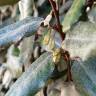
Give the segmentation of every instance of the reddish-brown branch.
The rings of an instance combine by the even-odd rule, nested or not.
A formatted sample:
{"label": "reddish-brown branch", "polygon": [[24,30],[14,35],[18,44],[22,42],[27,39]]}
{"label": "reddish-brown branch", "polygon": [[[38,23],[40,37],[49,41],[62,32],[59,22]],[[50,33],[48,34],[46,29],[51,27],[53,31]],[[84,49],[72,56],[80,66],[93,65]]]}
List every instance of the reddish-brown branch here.
{"label": "reddish-brown branch", "polygon": [[[51,0],[49,0],[50,3],[52,8],[53,14],[55,17],[57,21],[57,25],[53,26],[53,28],[57,30],[60,34],[63,41],[65,39],[65,35],[62,30],[62,27],[60,23],[59,14],[59,7],[58,3],[57,5],[55,1]],[[71,61],[70,56],[68,52],[69,51],[66,51],[62,49],[63,53],[62,55],[64,56],[64,60],[66,61],[67,67],[67,80],[65,81],[69,82],[72,81],[71,67],[70,62]]]}
{"label": "reddish-brown branch", "polygon": [[59,14],[59,9],[58,4],[54,3],[56,2],[52,0],[49,0],[50,3],[52,8],[53,13],[57,21],[57,27],[63,41],[65,39],[65,35],[62,30],[62,27],[60,23]]}
{"label": "reddish-brown branch", "polygon": [[67,67],[67,77],[66,82],[68,82],[73,81],[71,71],[71,66],[70,62],[71,64],[71,59],[68,51],[64,50],[63,51],[62,55],[64,56],[64,60],[66,61]]}
{"label": "reddish-brown branch", "polygon": [[86,0],[86,6],[92,7],[93,3],[94,5],[95,0]]}

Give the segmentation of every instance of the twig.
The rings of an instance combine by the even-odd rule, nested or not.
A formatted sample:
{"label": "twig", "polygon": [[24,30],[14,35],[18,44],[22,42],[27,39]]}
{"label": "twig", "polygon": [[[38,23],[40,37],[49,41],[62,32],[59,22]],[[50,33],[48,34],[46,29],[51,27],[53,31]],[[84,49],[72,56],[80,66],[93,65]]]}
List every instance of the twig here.
{"label": "twig", "polygon": [[[60,25],[59,12],[59,7],[58,3],[57,5],[55,1],[51,0],[49,0],[50,3],[52,7],[52,10],[57,21],[57,26],[56,26],[59,33],[60,33],[62,40],[66,39],[65,38],[65,33],[63,33],[61,23]],[[71,67],[70,64],[70,56],[68,52],[63,50],[64,54],[63,52],[64,60],[66,60],[67,66],[67,80],[65,81],[69,82],[72,81]]]}
{"label": "twig", "polygon": [[71,71],[71,67],[70,62],[71,64],[71,59],[68,51],[64,50],[62,51],[65,52],[61,54],[64,56],[64,60],[66,61],[67,65],[67,77],[66,82],[68,82],[73,81]]}
{"label": "twig", "polygon": [[57,3],[56,5],[56,2],[52,0],[49,0],[50,3],[52,8],[53,13],[57,21],[57,26],[56,26],[61,36],[62,40],[66,39],[65,38],[65,33],[63,33],[61,23],[60,25],[59,12],[59,7]]}

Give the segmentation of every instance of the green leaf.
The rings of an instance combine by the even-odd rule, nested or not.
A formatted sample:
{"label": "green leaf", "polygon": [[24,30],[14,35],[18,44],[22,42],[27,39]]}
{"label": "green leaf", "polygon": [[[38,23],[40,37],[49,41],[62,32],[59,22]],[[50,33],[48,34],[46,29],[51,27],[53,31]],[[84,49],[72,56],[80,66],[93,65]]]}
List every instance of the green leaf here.
{"label": "green leaf", "polygon": [[72,68],[72,73],[73,79],[77,89],[80,93],[81,95],[79,96],[96,96],[96,54],[95,56],[91,56],[91,54],[89,54],[90,56],[90,58],[86,59],[88,60],[82,61],[82,60],[77,62],[77,61],[74,62]]}
{"label": "green leaf", "polygon": [[63,28],[63,32],[65,32],[69,30],[70,30],[70,29],[74,23],[76,23],[81,15],[81,11],[83,7],[85,4],[86,0],[74,0],[72,6],[71,7],[65,16],[63,22],[62,21]]}
{"label": "green leaf", "polygon": [[88,17],[91,22],[96,23],[96,5],[94,6],[93,7],[89,13],[88,12]]}
{"label": "green leaf", "polygon": [[0,30],[0,46],[6,46],[6,45],[11,43],[15,43],[22,39],[22,38],[29,37],[35,34],[38,29],[39,28],[41,23],[43,20],[42,18],[36,17],[27,17],[29,18],[25,18],[24,20],[19,21],[15,23],[5,27],[1,29]]}
{"label": "green leaf", "polygon": [[55,67],[55,66],[52,59],[52,55],[49,53],[45,53],[41,56],[33,63],[32,64],[28,70],[22,75],[10,89],[6,95],[4,96],[34,96],[40,89],[44,87],[48,79],[48,77],[49,79],[51,75]]}
{"label": "green leaf", "polygon": [[88,21],[89,22],[80,22],[75,26],[74,27],[74,28],[69,31],[68,32],[66,35],[66,39],[63,41],[62,46],[63,48],[68,50],[70,53],[71,57],[78,56],[84,60],[86,58],[86,54],[88,53],[90,49],[96,45],[96,24],[94,24]]}
{"label": "green leaf", "polygon": [[0,6],[8,5],[12,5],[18,2],[19,1],[21,0],[0,0]]}
{"label": "green leaf", "polygon": [[92,23],[88,21],[89,22],[80,22],[75,26],[74,27],[72,30],[68,31],[67,35],[66,33],[66,38],[64,42],[63,43],[64,48],[63,46],[63,48],[68,50],[72,58],[73,57],[77,57],[77,56],[81,59],[78,59],[73,62],[72,71],[72,75],[74,83],[76,86],[76,87],[80,93],[80,96],[96,96],[96,24]]}
{"label": "green leaf", "polygon": [[13,49],[13,54],[12,52],[13,55],[18,57],[20,53],[20,52],[19,48],[15,47]]}

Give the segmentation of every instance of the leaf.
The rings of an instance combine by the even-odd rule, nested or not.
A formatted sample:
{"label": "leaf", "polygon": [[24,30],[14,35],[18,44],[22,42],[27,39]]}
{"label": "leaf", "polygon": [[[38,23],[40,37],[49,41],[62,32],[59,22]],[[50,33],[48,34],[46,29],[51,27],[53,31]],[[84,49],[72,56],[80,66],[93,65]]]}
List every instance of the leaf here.
{"label": "leaf", "polygon": [[14,47],[13,51],[13,55],[18,57],[20,53],[20,52],[19,48],[15,47]]}
{"label": "leaf", "polygon": [[51,51],[55,49],[53,48],[60,48],[61,46],[62,38],[61,38],[59,33],[54,30],[48,29],[47,28],[42,32],[43,34],[43,35],[39,40],[40,43],[42,48],[47,51],[49,52],[53,52]]}
{"label": "leaf", "polygon": [[71,57],[75,57],[78,56],[84,60],[85,58],[86,60],[86,56],[88,52],[89,52],[92,47],[94,47],[95,44],[96,46],[96,24],[94,24],[88,21],[89,22],[79,22],[74,28],[67,32],[69,33],[66,34],[66,38],[63,42],[62,45],[63,49],[67,49],[70,53]]}
{"label": "leaf", "polygon": [[61,89],[61,96],[82,96],[77,93],[79,92],[77,92],[75,87],[73,83],[71,82],[66,82],[68,83],[63,83]]}
{"label": "leaf", "polygon": [[14,85],[13,85],[5,96],[34,96],[39,90],[45,86],[46,82],[51,75],[55,67],[53,61],[52,62],[52,57],[50,56],[53,56],[49,53],[46,53],[44,54],[37,59],[24,74],[18,79]]}
{"label": "leaf", "polygon": [[43,20],[42,18],[36,17],[27,17],[29,18],[25,18],[24,20],[19,21],[15,23],[5,27],[0,30],[0,46],[4,46],[8,44],[17,42],[23,38],[28,37],[35,34],[35,33],[38,29],[40,25]]}
{"label": "leaf", "polygon": [[[9,69],[11,73],[13,78],[19,78],[22,74],[23,72],[22,68],[24,63],[23,64],[23,60],[20,56],[20,50],[18,49],[13,45],[11,45],[8,50],[6,56],[7,61],[3,64],[7,67],[8,71]],[[19,56],[18,57],[18,55],[19,55]]]}
{"label": "leaf", "polygon": [[71,56],[71,57],[75,58],[73,57],[78,57],[80,58],[78,61],[78,59],[73,62],[72,69],[72,74],[73,80],[76,86],[76,87],[81,94],[80,96],[96,96],[96,24],[92,23],[88,21],[89,22],[79,22],[72,30],[68,31],[67,36],[66,34],[66,38],[62,45],[63,45],[63,48],[68,50]]}
{"label": "leaf", "polygon": [[7,1],[3,0],[0,0],[0,6],[8,5],[12,5],[18,2],[19,1],[21,0],[5,0]]}
{"label": "leaf", "polygon": [[88,17],[91,22],[96,23],[96,7],[95,5],[89,13],[88,12]]}
{"label": "leaf", "polygon": [[59,13],[59,14],[63,14],[67,12],[65,11],[69,11],[68,10],[71,6],[73,2],[73,0],[69,0],[65,2],[64,1],[63,6],[60,6],[62,7],[58,10],[60,10]]}
{"label": "leaf", "polygon": [[70,29],[74,23],[76,23],[81,15],[81,11],[83,7],[85,4],[86,0],[74,0],[72,6],[71,7],[65,16],[63,22],[62,21],[63,28],[63,32],[65,32],[69,30],[70,30]]}
{"label": "leaf", "polygon": [[95,56],[93,56],[90,54],[88,55],[91,57],[84,61],[77,61],[79,62],[75,61],[73,64],[72,69],[72,73],[73,79],[77,89],[81,94],[81,96],[96,96],[96,53]]}

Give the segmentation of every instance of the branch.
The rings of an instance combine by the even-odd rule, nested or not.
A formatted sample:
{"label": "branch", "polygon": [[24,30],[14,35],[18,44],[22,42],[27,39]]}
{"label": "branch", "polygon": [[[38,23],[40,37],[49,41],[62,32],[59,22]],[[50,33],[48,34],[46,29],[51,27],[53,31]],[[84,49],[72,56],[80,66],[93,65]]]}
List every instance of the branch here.
{"label": "branch", "polygon": [[50,4],[51,4],[52,10],[57,21],[57,26],[56,26],[58,30],[58,31],[60,34],[62,38],[63,41],[65,39],[65,35],[62,30],[62,27],[60,23],[59,14],[59,8],[57,3],[56,5],[56,2],[52,0],[49,0]]}

